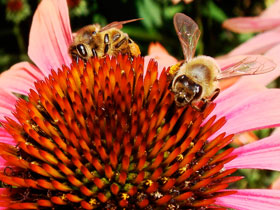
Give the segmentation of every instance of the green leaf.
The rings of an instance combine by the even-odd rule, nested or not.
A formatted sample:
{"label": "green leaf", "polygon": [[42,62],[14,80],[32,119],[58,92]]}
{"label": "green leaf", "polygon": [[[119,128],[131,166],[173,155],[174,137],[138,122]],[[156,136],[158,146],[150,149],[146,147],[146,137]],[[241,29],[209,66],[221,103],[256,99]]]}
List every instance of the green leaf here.
{"label": "green leaf", "polygon": [[138,0],[136,3],[139,15],[139,17],[144,18],[143,23],[145,27],[151,29],[155,27],[159,27],[162,25],[161,12],[159,5],[157,4],[152,0]]}
{"label": "green leaf", "polygon": [[208,3],[206,7],[204,7],[203,12],[204,15],[208,17],[210,17],[218,22],[223,22],[226,18],[227,20],[227,16],[222,9],[217,6],[213,1],[208,1]]}
{"label": "green leaf", "polygon": [[172,19],[175,14],[183,11],[184,7],[182,4],[178,4],[180,5],[169,6],[165,8],[164,9],[164,17],[167,19]]}
{"label": "green leaf", "polygon": [[109,23],[107,21],[106,19],[103,15],[96,13],[97,14],[93,15],[93,21],[91,22],[96,23],[97,23],[101,25],[102,26],[104,26]]}
{"label": "green leaf", "polygon": [[147,41],[155,41],[153,40],[161,41],[163,39],[162,34],[154,30],[150,31],[147,33],[145,33],[145,29],[138,27],[130,26],[126,26],[121,30],[124,32],[128,34],[129,34],[129,36],[134,38],[141,39]]}

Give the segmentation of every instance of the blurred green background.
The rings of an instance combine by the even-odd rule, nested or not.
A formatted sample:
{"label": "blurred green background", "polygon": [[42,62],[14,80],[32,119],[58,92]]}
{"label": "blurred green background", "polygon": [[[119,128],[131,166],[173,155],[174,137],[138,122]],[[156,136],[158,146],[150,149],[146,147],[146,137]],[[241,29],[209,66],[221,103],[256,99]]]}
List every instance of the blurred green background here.
{"label": "blurred green background", "polygon": [[[144,20],[126,24],[123,29],[134,40],[139,44],[143,55],[147,54],[148,47],[151,42],[160,42],[168,51],[172,55],[179,59],[183,59],[181,47],[173,26],[173,17],[175,13],[181,12],[186,14],[195,20],[198,24],[202,33],[197,48],[197,53],[209,55],[214,57],[225,54],[243,42],[256,34],[236,34],[222,28],[223,21],[231,17],[246,16],[254,16],[260,14],[273,0],[195,0],[188,4],[181,0],[176,4],[170,0],[116,0],[112,1],[96,0],[68,0],[68,4],[70,9],[71,26],[74,33],[83,26],[93,23],[99,23],[103,26],[111,22],[139,18],[144,18]],[[27,55],[28,39],[33,14],[37,6],[40,1],[32,0],[0,0],[0,17],[1,21],[0,40],[0,71],[4,71],[14,64],[20,61],[30,61]],[[247,177],[233,187],[248,188],[267,188],[279,174],[275,172],[255,170],[240,170],[237,174]],[[268,135],[272,129],[256,132],[260,138]]]}
{"label": "blurred green background", "polygon": [[[271,2],[263,0],[236,0],[232,1],[222,0],[195,0],[187,5],[183,0],[176,4],[169,0],[116,0],[112,1],[96,0],[68,0],[70,11],[72,31],[75,31],[85,25],[93,23],[99,23],[103,26],[114,21],[127,20],[141,17],[145,19],[143,20],[125,25],[123,29],[126,32],[140,45],[143,55],[147,54],[148,45],[152,42],[158,41],[175,57],[182,59],[183,57],[179,42],[174,29],[172,19],[175,13],[180,12],[184,13],[191,17],[198,23],[202,32],[196,53],[214,56],[221,55],[226,53],[252,36],[252,34],[240,35],[224,30],[221,25],[224,20],[231,17],[242,16],[250,16],[257,15]],[[0,16],[1,20],[0,41],[0,67],[1,71],[7,69],[15,63],[24,60],[28,60],[27,53],[29,32],[32,20],[32,16],[37,6],[40,1],[32,0],[0,0]]]}

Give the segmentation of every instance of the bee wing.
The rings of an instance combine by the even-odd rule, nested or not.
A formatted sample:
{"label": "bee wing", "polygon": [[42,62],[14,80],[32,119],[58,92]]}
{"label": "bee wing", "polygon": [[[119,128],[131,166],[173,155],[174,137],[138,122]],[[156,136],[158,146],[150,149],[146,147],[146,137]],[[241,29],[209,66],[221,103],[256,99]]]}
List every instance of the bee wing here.
{"label": "bee wing", "polygon": [[271,60],[268,58],[264,56],[260,55],[247,55],[245,56],[235,56],[234,58],[230,58],[230,59],[232,63],[221,67],[221,71],[217,79],[221,79],[231,77],[246,75],[255,75],[264,73],[269,72],[275,69],[277,65]]}
{"label": "bee wing", "polygon": [[200,31],[197,24],[189,17],[182,13],[176,13],[173,19],[174,26],[182,47],[185,59],[187,62],[194,57],[196,46],[200,36]]}
{"label": "bee wing", "polygon": [[142,18],[137,18],[139,19],[134,19],[122,21],[115,21],[111,23],[110,23],[102,28],[101,29],[100,31],[104,31],[109,29],[111,28],[115,28],[120,29],[122,28],[124,24],[140,20],[144,19]]}

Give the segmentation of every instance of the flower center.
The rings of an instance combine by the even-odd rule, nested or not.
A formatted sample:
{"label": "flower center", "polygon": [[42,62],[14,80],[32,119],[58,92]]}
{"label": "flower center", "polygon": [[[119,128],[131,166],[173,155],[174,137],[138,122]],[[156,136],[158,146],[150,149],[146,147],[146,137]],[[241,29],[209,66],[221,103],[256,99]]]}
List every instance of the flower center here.
{"label": "flower center", "polygon": [[229,155],[233,149],[223,149],[231,142],[232,135],[225,136],[225,132],[209,142],[208,138],[226,123],[225,117],[216,121],[215,115],[205,123],[205,119],[215,107],[213,103],[208,105],[204,112],[198,112],[187,106],[180,108],[175,106],[173,93],[168,90],[169,83],[165,69],[158,77],[157,63],[151,60],[144,75],[144,57],[137,57],[131,62],[127,56],[110,57],[102,59],[93,58],[85,66],[83,62],[73,63],[70,69],[64,66],[57,73],[53,72],[49,77],[36,83],[36,91],[31,90],[27,101],[21,99],[17,102],[15,116],[18,121],[8,120],[3,126],[14,138],[17,143],[15,147],[2,143],[0,153],[7,162],[8,167],[0,173],[0,179],[7,188],[6,193],[9,198],[5,205],[12,209],[66,208],[71,209],[204,209],[214,207],[216,197],[234,193],[234,191],[221,192],[232,182],[236,181],[240,177],[227,177],[236,169],[224,170],[223,165],[235,158]]}

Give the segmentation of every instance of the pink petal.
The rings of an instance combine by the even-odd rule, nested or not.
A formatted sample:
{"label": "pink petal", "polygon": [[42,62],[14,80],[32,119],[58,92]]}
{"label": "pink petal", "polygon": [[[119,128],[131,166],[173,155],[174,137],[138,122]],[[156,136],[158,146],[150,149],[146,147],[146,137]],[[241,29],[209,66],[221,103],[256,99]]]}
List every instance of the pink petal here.
{"label": "pink petal", "polygon": [[268,7],[268,8],[264,10],[260,16],[260,17],[264,18],[265,17],[275,17],[280,16],[280,0],[275,0],[275,2]]}
{"label": "pink petal", "polygon": [[6,121],[5,117],[8,117],[15,120],[17,119],[12,115],[12,111],[15,110],[15,106],[17,99],[17,97],[3,89],[0,88],[0,122]]}
{"label": "pink petal", "polygon": [[271,189],[276,189],[280,190],[280,175],[273,183],[271,186]]}
{"label": "pink petal", "polygon": [[[243,101],[239,101],[236,99],[241,98],[237,96],[232,100],[223,101],[223,105],[220,107],[216,107],[214,112],[210,115],[217,114],[217,118],[224,116],[227,118],[227,122],[219,131],[215,133],[214,137],[215,136],[223,132],[225,132],[229,134],[234,133],[239,133],[247,131],[279,126],[280,124],[280,99],[280,89],[268,89],[257,92],[251,95],[247,95]],[[241,88],[238,92],[244,92]],[[253,85],[253,83],[247,84],[248,86]],[[225,109],[226,106],[229,109]]]}
{"label": "pink petal", "polygon": [[279,43],[280,43],[280,27],[275,28],[275,29],[259,34],[240,45],[228,54],[229,55],[233,56],[234,55],[256,54],[260,54],[264,53]]}
{"label": "pink petal", "polygon": [[[3,170],[6,166],[7,168],[7,163],[6,165],[7,161],[0,156],[0,170]],[[0,201],[1,203],[1,199]]]}
{"label": "pink petal", "polygon": [[[243,55],[225,56],[216,58],[217,63],[218,63],[222,70],[235,64],[243,60],[246,62],[247,61],[255,61],[256,65],[256,66],[258,66],[264,69],[271,70],[273,71],[266,72],[261,73],[263,74],[256,75],[244,76],[238,79],[241,81],[245,81],[246,84],[251,83],[252,80],[257,84],[263,85],[264,86],[268,84],[275,79],[280,75],[280,66],[275,64],[280,64],[280,57],[278,56],[280,52],[280,44],[278,45],[277,45],[266,53],[265,56],[259,55]],[[221,80],[220,84],[224,84],[222,82],[226,80]]]}
{"label": "pink petal", "polygon": [[214,102],[216,103],[216,107],[212,113],[211,112],[211,116],[214,115],[222,116],[224,114],[230,109],[235,105],[231,102],[238,102],[238,104],[247,99],[247,97],[257,93],[263,90],[265,90],[265,87],[256,83],[249,82],[249,86],[247,81],[239,80],[233,85],[220,93],[218,97]]}
{"label": "pink petal", "polygon": [[263,11],[261,15],[256,17],[242,17],[232,18],[227,20],[223,23],[223,27],[227,28],[229,30],[239,33],[258,32],[266,30],[271,29],[280,25],[280,0],[276,0],[270,7]]}
{"label": "pink petal", "polygon": [[246,189],[244,190],[237,190],[236,189],[237,193],[230,195],[216,198],[216,200],[215,204],[238,210],[279,210],[280,208],[280,190],[257,189]]}
{"label": "pink petal", "polygon": [[1,143],[5,143],[14,145],[17,143],[13,140],[15,139],[2,127],[0,127],[0,141]]}
{"label": "pink petal", "polygon": [[232,155],[237,155],[237,157],[233,160],[226,164],[225,163],[225,168],[229,169],[230,168],[263,169],[273,170],[277,170],[280,171],[280,134],[276,134],[255,142],[242,146],[234,150],[231,154]]}
{"label": "pink petal", "polygon": [[159,76],[164,67],[168,67],[177,63],[178,62],[177,59],[170,55],[169,54],[167,51],[160,43],[156,42],[157,43],[151,43],[149,46],[148,52],[148,56],[145,56],[145,64],[144,68],[145,70],[150,59],[155,59],[158,63]]}
{"label": "pink petal", "polygon": [[2,88],[8,91],[25,95],[29,94],[28,93],[30,88],[34,88],[34,81],[43,79],[44,77],[43,75],[38,68],[31,64],[27,62],[22,62],[12,66],[8,71],[3,72],[0,76],[0,88]]}
{"label": "pink petal", "polygon": [[236,18],[231,18],[223,22],[223,27],[231,31],[238,33],[244,33],[259,32],[274,28],[280,25],[280,18],[278,17],[269,17],[265,18],[255,17],[238,17]]}
{"label": "pink petal", "polygon": [[[16,142],[15,142],[13,137],[2,127],[0,127],[0,142],[3,143],[4,143],[12,145],[16,145],[18,143]],[[2,169],[6,167],[7,165],[6,166],[7,161],[0,156],[0,169]]]}
{"label": "pink petal", "polygon": [[30,33],[29,42],[28,55],[37,66],[42,70],[45,75],[49,74],[51,69],[55,70],[60,67],[64,64],[69,65],[71,61],[70,57],[68,55],[68,47],[72,40],[72,33],[71,31],[67,4],[65,0],[43,0],[38,7],[34,15]]}
{"label": "pink petal", "polygon": [[277,127],[277,129],[276,127],[272,133],[273,135],[276,134],[280,134],[280,127]]}
{"label": "pink petal", "polygon": [[[235,56],[227,56],[221,57],[216,59],[221,69],[221,71],[229,70],[229,69],[234,72],[247,67],[247,71],[244,71],[244,75],[246,75],[245,73],[257,74],[259,73],[263,74],[274,70],[277,66],[275,62],[269,57],[262,55],[237,55]],[[254,71],[258,71],[257,73]]]}
{"label": "pink petal", "polygon": [[[280,50],[280,44],[277,45],[265,53],[266,56],[272,59],[273,59],[274,63],[278,64],[277,68],[274,70],[270,72],[264,73],[266,74],[255,75],[254,77],[254,81],[259,84],[264,85],[264,86],[267,85],[278,77],[280,76],[280,65],[279,67],[280,61],[280,56],[279,58]],[[239,80],[244,80],[248,82],[249,82],[250,78],[251,77],[243,77]]]}

